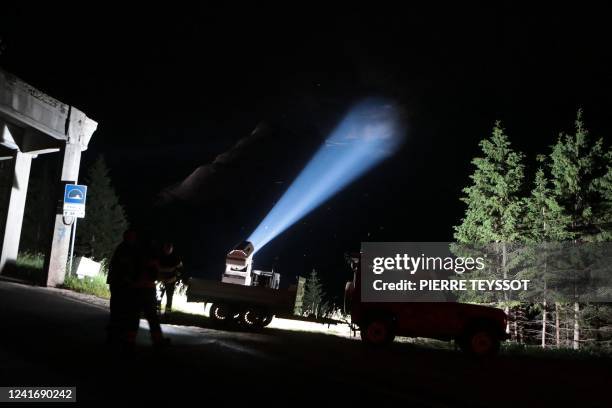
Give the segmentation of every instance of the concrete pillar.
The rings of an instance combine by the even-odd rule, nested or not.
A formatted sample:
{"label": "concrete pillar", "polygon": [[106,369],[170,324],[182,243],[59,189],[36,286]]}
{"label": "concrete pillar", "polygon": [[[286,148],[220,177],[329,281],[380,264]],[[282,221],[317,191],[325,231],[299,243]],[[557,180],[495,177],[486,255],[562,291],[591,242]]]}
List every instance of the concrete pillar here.
{"label": "concrete pillar", "polygon": [[0,220],[4,227],[0,236],[1,241],[0,268],[0,274],[7,264],[15,263],[17,258],[26,200],[31,165],[32,155],[15,151],[13,162],[13,172],[12,185],[8,199],[8,203],[5,220]]}
{"label": "concrete pillar", "polygon": [[55,216],[52,237],[51,247],[46,256],[44,269],[45,273],[45,281],[42,283],[48,286],[56,286],[61,285],[64,281],[69,252],[71,229],[74,217],[63,217],[63,194],[65,184],[76,184],[78,179],[82,147],[80,143],[72,143],[68,142],[63,149],[63,158],[61,170],[61,179],[57,199],[57,208]]}

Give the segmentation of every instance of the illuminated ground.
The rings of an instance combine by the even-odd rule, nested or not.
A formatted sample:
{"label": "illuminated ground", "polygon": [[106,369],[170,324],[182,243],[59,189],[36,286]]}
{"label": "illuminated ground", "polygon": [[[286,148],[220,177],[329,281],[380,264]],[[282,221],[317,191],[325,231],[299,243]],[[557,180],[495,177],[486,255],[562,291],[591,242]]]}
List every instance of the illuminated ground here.
{"label": "illuminated ground", "polygon": [[459,353],[405,344],[395,344],[389,349],[369,350],[358,341],[346,337],[309,332],[271,328],[259,333],[215,330],[202,318],[197,325],[165,325],[164,330],[173,339],[173,346],[161,352],[152,349],[144,332],[139,337],[139,348],[133,357],[118,355],[104,346],[104,330],[108,312],[103,301],[95,301],[85,296],[0,281],[0,385],[76,385],[78,401],[95,401],[180,402],[190,400],[204,406],[220,398],[230,407],[233,403],[263,401],[268,405],[289,407],[308,400],[320,405],[357,403],[372,400],[381,405],[400,402],[414,406],[550,406],[605,406],[609,400],[607,389],[612,379],[609,360],[592,360],[515,357],[504,356],[488,361],[473,361]]}

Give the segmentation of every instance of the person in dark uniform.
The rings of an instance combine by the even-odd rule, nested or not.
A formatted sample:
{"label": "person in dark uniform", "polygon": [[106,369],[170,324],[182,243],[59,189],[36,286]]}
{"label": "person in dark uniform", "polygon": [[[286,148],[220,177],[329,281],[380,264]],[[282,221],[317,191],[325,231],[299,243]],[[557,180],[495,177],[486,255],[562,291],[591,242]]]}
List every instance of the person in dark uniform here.
{"label": "person in dark uniform", "polygon": [[180,259],[174,250],[174,247],[172,243],[167,242],[162,245],[161,253],[159,261],[160,267],[161,293],[160,299],[163,299],[164,293],[166,296],[166,303],[164,311],[164,315],[168,317],[172,310],[173,297],[182,264]]}
{"label": "person in dark uniform", "polygon": [[134,346],[139,326],[140,318],[143,314],[149,324],[150,335],[154,346],[158,347],[170,344],[170,339],[162,337],[163,335],[157,308],[157,301],[156,282],[159,278],[160,274],[160,269],[159,256],[153,245],[149,245],[145,252],[144,251],[138,266],[137,277],[133,282],[129,291],[133,300],[132,305],[132,315],[130,319],[130,325],[127,338],[130,345]]}
{"label": "person in dark uniform", "polygon": [[139,266],[141,255],[136,231],[130,229],[124,232],[123,240],[117,247],[110,261],[107,279],[110,291],[110,312],[109,323],[107,329],[107,344],[124,344],[127,340],[127,334],[129,327],[129,322],[132,312],[131,288],[136,277]]}

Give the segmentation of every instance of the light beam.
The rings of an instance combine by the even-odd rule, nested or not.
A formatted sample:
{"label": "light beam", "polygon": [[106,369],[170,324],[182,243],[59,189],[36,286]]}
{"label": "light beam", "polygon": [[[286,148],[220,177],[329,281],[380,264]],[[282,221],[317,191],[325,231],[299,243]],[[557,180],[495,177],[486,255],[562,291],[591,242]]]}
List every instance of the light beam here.
{"label": "light beam", "polygon": [[284,194],[247,240],[253,244],[256,252],[292,225],[381,161],[394,153],[402,141],[404,133],[399,111],[391,102],[370,99],[357,104],[346,116],[323,144]]}

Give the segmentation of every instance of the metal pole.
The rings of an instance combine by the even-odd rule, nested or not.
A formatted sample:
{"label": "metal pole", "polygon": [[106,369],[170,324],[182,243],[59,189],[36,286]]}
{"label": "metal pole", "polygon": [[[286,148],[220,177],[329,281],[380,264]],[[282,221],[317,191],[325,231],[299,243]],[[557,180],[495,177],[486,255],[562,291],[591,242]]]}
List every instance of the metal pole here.
{"label": "metal pole", "polygon": [[69,273],[70,277],[72,275],[73,259],[74,251],[74,247],[76,231],[77,217],[75,216],[73,221],[72,228],[70,252]]}

